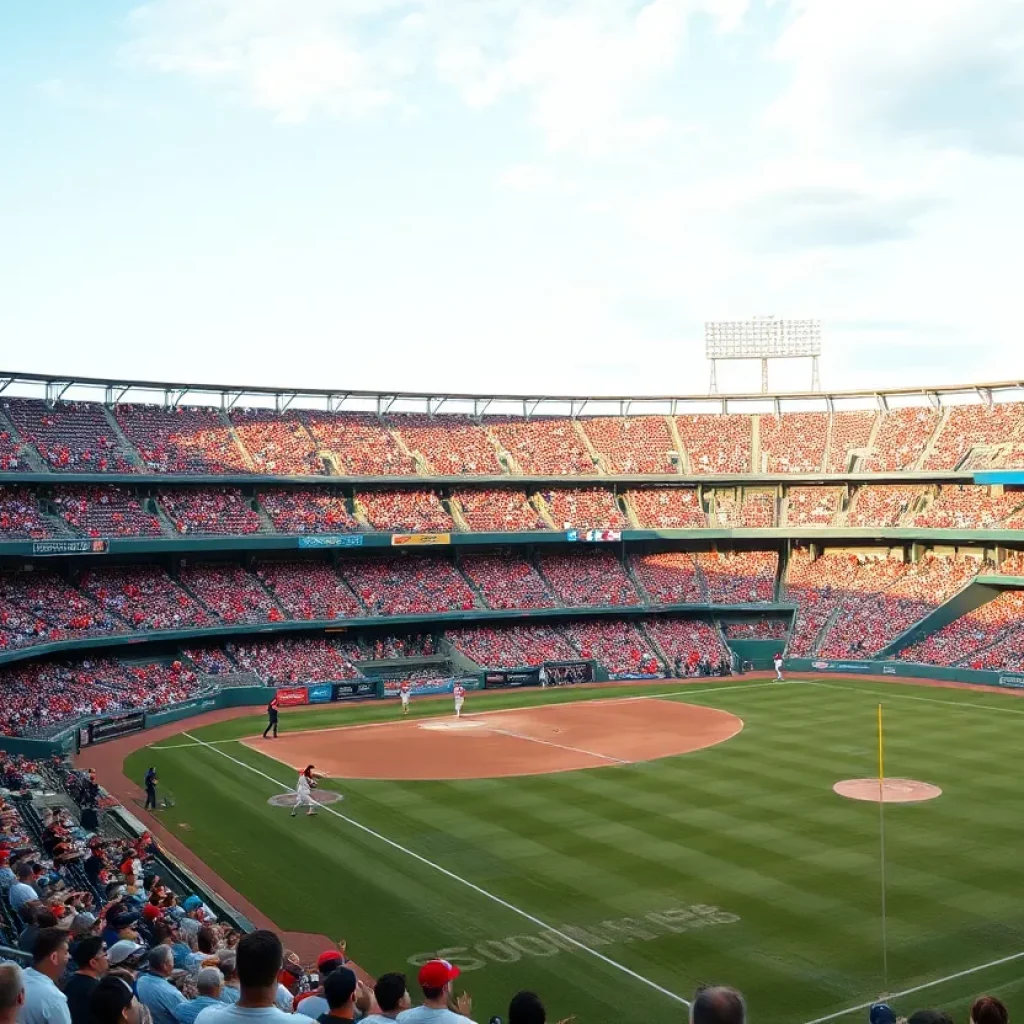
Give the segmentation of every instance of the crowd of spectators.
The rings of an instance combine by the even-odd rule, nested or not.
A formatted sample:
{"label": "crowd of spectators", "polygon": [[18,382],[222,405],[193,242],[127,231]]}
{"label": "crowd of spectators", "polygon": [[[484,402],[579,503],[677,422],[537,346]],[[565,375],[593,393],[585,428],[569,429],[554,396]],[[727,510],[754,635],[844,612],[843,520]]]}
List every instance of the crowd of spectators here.
{"label": "crowd of spectators", "polygon": [[2,486],[0,490],[0,538],[5,540],[40,539],[50,537],[61,530],[56,523],[44,516],[40,509],[38,492],[27,487]]}
{"label": "crowd of spectators", "polygon": [[375,661],[430,657],[437,653],[434,636],[429,633],[404,636],[392,635],[376,635],[365,643],[367,659]]}
{"label": "crowd of spectators", "polygon": [[107,421],[102,404],[83,402],[61,402],[50,405],[38,400],[12,398],[5,402],[4,409],[23,441],[32,445],[51,470],[58,472],[133,472],[133,467],[127,452]]}
{"label": "crowd of spectators", "polygon": [[996,642],[1012,636],[1019,642],[1024,626],[1024,591],[1008,590],[1000,593],[997,597],[960,617],[914,644],[901,650],[898,655],[899,660],[945,666],[960,664],[971,667],[985,667],[985,649]]}
{"label": "crowd of spectators", "polygon": [[355,532],[362,528],[350,512],[344,495],[333,490],[305,488],[283,490],[264,490],[259,493],[259,503],[270,519],[276,532],[284,534],[310,534]]}
{"label": "crowd of spectators", "polygon": [[463,573],[482,595],[487,606],[493,609],[514,609],[547,608],[556,606],[557,602],[544,580],[531,562],[511,549],[504,549],[491,553],[467,555],[461,559],[460,564]]}
{"label": "crowd of spectators", "polygon": [[671,455],[676,449],[665,416],[613,417],[588,417],[580,422],[593,447],[604,459],[607,471],[614,474],[671,474],[677,471]]}
{"label": "crowd of spectators", "polygon": [[709,600],[716,604],[763,603],[774,601],[779,557],[777,551],[748,551],[738,550],[729,552],[717,551],[696,553],[695,558],[698,569],[703,576]]}
{"label": "crowd of spectators", "polygon": [[903,517],[923,500],[924,492],[923,487],[907,484],[882,485],[878,484],[869,484],[858,488],[851,502],[847,518],[849,526],[869,526],[894,527],[902,524]]}
{"label": "crowd of spectators", "polygon": [[656,616],[644,621],[644,630],[660,648],[667,659],[673,675],[679,678],[701,675],[728,675],[729,653],[717,628],[706,620]]}
{"label": "crowd of spectators", "polygon": [[561,417],[537,417],[529,419],[514,417],[488,417],[485,422],[504,450],[513,458],[521,473],[530,476],[593,475],[598,471],[572,419]]}
{"label": "crowd of spectators", "polygon": [[87,569],[79,579],[79,587],[101,606],[130,626],[132,631],[165,630],[206,627],[212,624],[213,616],[163,570],[157,566],[142,564],[130,566],[98,567]]}
{"label": "crowd of spectators", "polygon": [[219,535],[252,534],[260,531],[262,524],[259,514],[254,510],[251,503],[236,486],[199,488],[166,489],[160,492],[160,501],[178,532],[184,535]]}
{"label": "crowd of spectators", "polygon": [[855,453],[866,452],[870,441],[872,432],[877,421],[878,413],[868,410],[833,412],[831,434],[826,461],[826,473],[844,473],[849,471]]}
{"label": "crowd of spectators", "polygon": [[665,487],[628,490],[624,496],[633,509],[642,528],[669,529],[702,529],[707,527],[707,519],[696,488],[688,487],[672,488]]}
{"label": "crowd of spectators", "polygon": [[339,571],[370,615],[389,615],[435,613],[472,610],[476,605],[474,594],[468,583],[451,562],[440,556],[405,557],[393,556],[354,558],[339,563]]}
{"label": "crowd of spectators", "polygon": [[104,485],[100,486],[64,486],[55,488],[52,499],[53,507],[68,525],[78,532],[94,538],[107,537],[158,537],[163,533],[158,517],[147,509],[132,490],[118,486]]}
{"label": "crowd of spectators", "polygon": [[542,574],[559,600],[567,606],[579,606],[594,605],[617,606],[642,604],[642,600],[620,561],[612,553],[596,549],[586,549],[565,554],[539,554],[538,563]]}
{"label": "crowd of spectators", "polygon": [[754,640],[775,640],[782,641],[787,638],[789,631],[789,626],[785,619],[762,617],[754,620],[734,620],[723,623],[723,632],[728,639]]}
{"label": "crowd of spectators", "polygon": [[762,415],[759,422],[763,471],[771,473],[819,473],[822,469],[825,458],[828,435],[828,413],[798,412],[778,415]]}
{"label": "crowd of spectators", "polygon": [[568,530],[624,530],[629,528],[629,523],[617,503],[615,494],[608,488],[554,488],[541,493],[550,511],[551,517],[557,528]]}
{"label": "crowd of spectators", "polygon": [[[843,613],[833,621],[820,646],[820,653],[826,658],[869,657],[875,655],[904,632],[969,583],[984,564],[977,558],[928,554],[916,562],[895,564],[902,566],[889,587],[859,595],[856,602],[844,601]],[[870,579],[876,586],[881,578],[873,573]]]}
{"label": "crowd of spectators", "polygon": [[789,645],[789,654],[802,657],[815,653],[821,632],[833,614],[855,594],[863,563],[856,555],[848,552],[827,552],[815,559],[809,548],[794,548],[790,555],[787,568],[785,599],[796,603],[797,609]]}
{"label": "crowd of spectators", "polygon": [[31,467],[21,452],[21,447],[10,431],[0,424],[0,472],[11,472],[28,471]]}
{"label": "crowd of spectators", "polygon": [[692,414],[676,416],[676,426],[689,458],[689,471],[691,475],[710,474],[739,474],[752,472],[752,417],[740,414]]}
{"label": "crowd of spectators", "polygon": [[515,625],[511,626],[485,626],[452,630],[446,632],[446,638],[456,650],[483,667],[501,669],[540,665],[545,662],[574,660],[579,658],[579,653],[555,626],[541,625]]}
{"label": "crowd of spectators", "polygon": [[244,454],[220,412],[210,408],[179,406],[170,409],[155,405],[126,403],[115,406],[114,413],[121,430],[138,452],[147,472],[172,475],[247,474],[251,472]]}
{"label": "crowd of spectators", "polygon": [[110,658],[86,658],[74,662],[54,661],[20,662],[0,667],[0,697],[4,710],[0,720],[0,735],[19,735],[49,727],[64,720],[113,712],[161,706],[189,698],[202,688],[195,673],[181,662],[128,665]]}
{"label": "crowd of spectators", "polygon": [[316,560],[268,561],[255,564],[254,571],[259,580],[289,617],[299,620],[326,620],[359,617],[365,612],[355,596],[329,563]]}
{"label": "crowd of spectators", "polygon": [[954,405],[949,408],[930,452],[925,460],[922,468],[926,470],[957,469],[974,447],[1003,444],[1010,439],[1019,437],[1024,424],[1024,406],[1020,403],[1000,403],[996,404]]}
{"label": "crowd of spectators", "polygon": [[593,659],[602,664],[613,678],[624,678],[658,674],[663,671],[663,666],[649,641],[634,622],[610,619],[592,619],[567,623],[561,627],[568,640],[578,649],[581,657],[587,660]]}
{"label": "crowd of spectators", "polygon": [[843,488],[832,486],[794,486],[788,489],[788,500],[786,510],[786,522],[790,525],[824,526],[833,524],[842,506]]}
{"label": "crowd of spectators", "polygon": [[432,417],[426,415],[400,413],[389,416],[391,423],[404,440],[408,449],[421,455],[432,472],[439,475],[456,476],[495,475],[503,472],[497,457],[497,451],[485,428],[464,415],[440,415]]}
{"label": "crowd of spectators", "polygon": [[354,679],[362,675],[353,663],[362,659],[362,653],[356,643],[334,637],[305,637],[297,639],[287,638],[226,643],[225,649],[230,658],[243,670],[253,672],[270,685]]}
{"label": "crowd of spectators", "polygon": [[356,508],[361,509],[373,529],[385,532],[452,532],[454,525],[437,492],[427,489],[386,491],[382,490],[363,491],[356,494]]}
{"label": "crowd of spectators", "polygon": [[323,464],[317,455],[316,445],[298,415],[290,412],[281,414],[269,409],[236,409],[231,412],[230,420],[236,435],[250,458],[254,472],[267,475],[317,475],[324,472]]}
{"label": "crowd of spectators", "polygon": [[300,415],[318,449],[327,451],[334,457],[339,473],[356,476],[401,476],[416,475],[415,461],[402,451],[387,424],[375,415],[367,413],[334,413],[303,411]]}
{"label": "crowd of spectators", "polygon": [[486,490],[460,489],[453,492],[452,501],[457,504],[468,527],[474,531],[542,531],[551,529],[541,515],[532,505],[523,491],[499,489]]}
{"label": "crowd of spectators", "polygon": [[871,453],[867,459],[864,468],[867,472],[889,472],[909,470],[914,468],[924,452],[939,422],[940,412],[932,407],[915,407],[911,406],[887,410],[883,415]]}
{"label": "crowd of spectators", "polygon": [[997,527],[1024,504],[1024,491],[1017,489],[1006,489],[1000,494],[995,494],[989,487],[976,485],[950,484],[940,485],[934,501],[924,510],[909,518],[908,525],[925,528],[954,529],[988,529]]}
{"label": "crowd of spectators", "polygon": [[655,604],[706,603],[708,599],[706,587],[692,555],[687,552],[675,551],[640,555],[634,554],[628,556],[628,565],[650,601]]}
{"label": "crowd of spectators", "polygon": [[203,563],[182,563],[179,577],[182,584],[193,594],[224,624],[259,623],[280,621],[286,617],[268,592],[261,584],[258,577],[245,571],[241,566],[225,562]]}
{"label": "crowd of spectators", "polygon": [[188,647],[183,650],[183,656],[191,662],[199,672],[211,676],[226,675],[238,671],[237,665],[223,648],[214,646],[206,647]]}
{"label": "crowd of spectators", "polygon": [[27,621],[32,621],[31,633],[36,643],[127,631],[126,625],[103,609],[81,591],[68,583],[55,572],[39,569],[31,572],[9,571],[0,573],[0,629],[21,631]]}

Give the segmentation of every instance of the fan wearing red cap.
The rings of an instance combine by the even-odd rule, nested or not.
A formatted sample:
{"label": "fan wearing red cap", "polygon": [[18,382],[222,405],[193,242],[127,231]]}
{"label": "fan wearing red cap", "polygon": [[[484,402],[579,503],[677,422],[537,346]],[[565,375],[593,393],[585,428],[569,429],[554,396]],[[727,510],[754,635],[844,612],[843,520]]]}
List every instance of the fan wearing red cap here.
{"label": "fan wearing red cap", "polygon": [[436,959],[428,962],[421,967],[417,977],[424,996],[424,1003],[420,1006],[401,1013],[402,1024],[473,1024],[468,1019],[472,1009],[472,1000],[466,992],[455,998],[451,983],[460,976],[460,969],[446,960]]}
{"label": "fan wearing red cap", "polygon": [[337,968],[345,965],[347,961],[344,953],[345,943],[341,942],[337,950],[328,950],[320,954],[317,960],[317,968],[320,982],[319,987],[308,992],[301,993],[295,997],[293,1011],[316,1020],[321,1016],[330,1012],[330,1008],[324,994],[323,982]]}

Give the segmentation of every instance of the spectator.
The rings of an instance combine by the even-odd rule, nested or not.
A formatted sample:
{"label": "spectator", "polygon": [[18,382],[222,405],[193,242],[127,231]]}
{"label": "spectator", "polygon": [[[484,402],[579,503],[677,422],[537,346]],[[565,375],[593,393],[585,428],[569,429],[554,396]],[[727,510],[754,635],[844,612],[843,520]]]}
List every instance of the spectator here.
{"label": "spectator", "polygon": [[223,987],[224,980],[220,970],[215,967],[205,967],[198,972],[196,984],[198,994],[197,998],[182,1003],[176,1006],[172,1012],[176,1021],[180,1024],[192,1024],[200,1013],[208,1007],[219,1007],[223,1005],[220,998]]}
{"label": "spectator", "polygon": [[222,949],[217,953],[218,966],[224,980],[220,996],[220,1000],[223,1004],[230,1005],[236,1004],[240,997],[237,969],[236,952],[232,949]]}
{"label": "spectator", "polygon": [[998,998],[990,996],[982,996],[974,1002],[971,1008],[969,1018],[969,1024],[1009,1024],[1009,1015],[1006,1007]]}
{"label": "spectator", "polygon": [[521,991],[514,996],[510,1003],[508,1014],[508,1024],[546,1024],[546,1011],[540,999],[536,994],[526,991]]}
{"label": "spectator", "polygon": [[398,973],[386,973],[378,979],[373,990],[378,1012],[362,1018],[361,1024],[386,1024],[397,1019],[400,1013],[410,1008],[411,1000],[408,993],[405,975]]}
{"label": "spectator", "polygon": [[[431,960],[420,968],[418,979],[425,1000],[421,1006],[407,1010],[397,1018],[403,1024],[465,1024],[472,1010],[472,999],[465,993],[453,998],[452,982],[460,976],[460,969],[446,960]],[[454,1007],[454,1011],[448,1007],[450,1002]]]}
{"label": "spectator", "polygon": [[318,1018],[319,1024],[331,1024],[338,1020],[355,1021],[357,1009],[357,998],[361,993],[361,988],[354,972],[349,967],[338,967],[332,971],[324,983],[324,993],[330,1011]]}
{"label": "spectator", "polygon": [[294,1024],[294,1016],[281,1010],[276,1005],[279,985],[278,976],[283,964],[283,948],[277,935],[270,931],[258,930],[244,936],[237,946],[237,968],[240,985],[240,997],[237,1005],[205,1008],[196,1019],[199,1024]]}
{"label": "spectator", "polygon": [[11,963],[1,963],[0,968],[0,1024],[14,1024],[19,1018],[20,1011],[25,999],[25,993],[21,969],[18,965]]}
{"label": "spectator", "polygon": [[55,928],[47,928],[39,932],[32,951],[32,966],[23,972],[24,1002],[18,1014],[18,1024],[72,1024],[66,996],[59,990],[56,983],[63,975],[68,962],[68,936],[65,931]]}
{"label": "spectator", "polygon": [[317,968],[320,980],[320,984],[318,988],[307,993],[302,993],[295,998],[294,1011],[314,1019],[330,1012],[330,1008],[324,994],[324,987],[326,980],[334,970],[345,965],[346,960],[342,950],[329,950],[320,954],[317,960]]}
{"label": "spectator", "polygon": [[174,1010],[185,1001],[185,996],[169,980],[174,971],[174,959],[172,951],[166,946],[161,945],[150,951],[148,960],[149,970],[139,975],[136,990],[140,1002],[149,1009],[154,1024],[176,1024]]}
{"label": "spectator", "polygon": [[140,1024],[140,1005],[132,989],[131,984],[124,976],[109,974],[99,982],[90,997],[89,1006],[94,1024]]}
{"label": "spectator", "polygon": [[35,886],[38,876],[33,864],[29,862],[23,862],[18,867],[16,871],[17,882],[11,886],[8,892],[8,900],[12,909],[19,914],[24,906],[30,902],[39,900],[39,894]]}
{"label": "spectator", "polygon": [[72,959],[77,969],[63,989],[67,1000],[72,1024],[95,1024],[90,1005],[90,998],[97,985],[109,968],[106,946],[101,937],[89,936],[76,943]]}
{"label": "spectator", "polygon": [[18,948],[25,952],[30,953],[33,948],[37,935],[41,929],[56,927],[58,923],[57,919],[53,912],[41,902],[31,901],[22,907],[21,916],[26,925],[20,934],[18,940]]}
{"label": "spectator", "polygon": [[108,948],[107,955],[109,967],[133,974],[137,971],[147,951],[147,946],[130,939],[123,939]]}
{"label": "spectator", "polygon": [[746,1024],[746,1009],[744,1001],[740,993],[734,989],[723,987],[706,987],[698,990],[690,1009],[690,1024]]}
{"label": "spectator", "polygon": [[875,1003],[868,1012],[868,1019],[871,1024],[896,1024],[896,1015],[888,1004],[884,1003]]}

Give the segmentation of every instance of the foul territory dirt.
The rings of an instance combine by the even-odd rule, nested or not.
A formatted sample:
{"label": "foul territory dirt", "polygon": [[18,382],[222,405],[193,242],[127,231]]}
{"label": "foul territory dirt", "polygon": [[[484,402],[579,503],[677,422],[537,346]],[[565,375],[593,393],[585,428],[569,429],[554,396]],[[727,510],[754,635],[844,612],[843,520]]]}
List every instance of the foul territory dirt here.
{"label": "foul territory dirt", "polygon": [[714,708],[657,700],[629,699],[555,705],[519,710],[465,714],[460,718],[412,720],[285,734],[276,739],[250,738],[241,742],[298,770],[311,763],[331,777],[406,780],[453,780],[548,774],[573,770],[624,765],[692,752],[728,740],[742,729],[741,718]]}

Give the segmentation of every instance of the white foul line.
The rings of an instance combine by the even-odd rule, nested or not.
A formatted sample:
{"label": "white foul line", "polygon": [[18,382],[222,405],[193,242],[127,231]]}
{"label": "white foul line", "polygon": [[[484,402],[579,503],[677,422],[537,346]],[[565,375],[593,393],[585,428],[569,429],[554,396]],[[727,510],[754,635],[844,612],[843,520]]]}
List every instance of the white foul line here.
{"label": "white foul line", "polygon": [[[893,692],[887,688],[886,693],[886,699],[890,698],[931,703],[955,708],[963,710],[977,710],[1024,715],[1024,709],[1003,707],[992,705],[985,705],[967,701],[951,701],[917,696],[909,694]],[[860,689],[852,685],[843,685],[826,683],[822,681],[806,680],[796,680],[797,685],[801,685],[828,688],[844,692],[853,692],[861,695],[874,696],[880,696],[877,691]]]}
{"label": "white foul line", "polygon": [[[676,1002],[689,1007],[690,1001],[560,931],[539,918],[519,908],[490,892],[361,823],[335,810],[329,805],[319,804],[324,810],[359,830],[484,897],[527,920],[538,927],[555,935],[586,953],[640,982]],[[263,778],[286,791],[290,791],[292,787],[284,784],[251,765],[184,731],[183,735],[223,757]]]}
{"label": "white foul line", "polygon": [[1024,951],[1014,954],[949,975],[930,982],[888,995],[883,999],[877,999],[844,1009],[832,1014],[814,1019],[805,1024],[826,1024],[852,1013],[866,1009],[878,1002],[885,1002],[906,997],[936,986],[974,974],[987,969],[1015,961],[1024,957]]}

